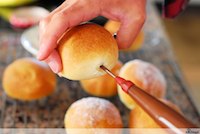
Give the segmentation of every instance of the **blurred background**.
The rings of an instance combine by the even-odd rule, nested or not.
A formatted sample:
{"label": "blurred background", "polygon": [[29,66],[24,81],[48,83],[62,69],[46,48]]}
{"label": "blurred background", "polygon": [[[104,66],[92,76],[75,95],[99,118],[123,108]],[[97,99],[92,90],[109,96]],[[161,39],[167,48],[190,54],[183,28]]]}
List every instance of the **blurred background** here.
{"label": "blurred background", "polygon": [[[176,18],[172,20],[160,18],[162,19],[160,19],[171,43],[176,59],[179,64],[190,90],[189,92],[194,97],[192,97],[194,102],[198,108],[198,109],[200,113],[200,0],[190,0],[190,2],[188,6],[184,12]],[[160,14],[161,12],[162,4],[162,0],[155,0],[155,3],[159,12]]]}

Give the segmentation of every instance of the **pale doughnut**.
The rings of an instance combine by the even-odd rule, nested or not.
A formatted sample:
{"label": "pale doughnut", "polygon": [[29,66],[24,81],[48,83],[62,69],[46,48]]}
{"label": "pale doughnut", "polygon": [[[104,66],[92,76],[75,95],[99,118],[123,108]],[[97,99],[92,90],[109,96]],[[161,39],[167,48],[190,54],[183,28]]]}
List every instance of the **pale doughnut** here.
{"label": "pale doughnut", "polygon": [[[163,75],[159,69],[152,64],[141,60],[135,59],[124,64],[124,66],[120,69],[119,76],[121,76],[121,77],[131,81],[140,88],[144,90],[155,97],[159,98],[163,98],[165,94],[166,86],[166,81]],[[134,100],[121,89],[122,88],[118,86],[118,92],[120,99],[129,109],[133,109],[135,104]]]}
{"label": "pale doughnut", "polygon": [[122,128],[122,122],[120,114],[117,108],[110,102],[104,99],[99,98],[95,97],[88,97],[79,100],[73,103],[68,109],[65,115],[64,124],[65,122],[65,128]]}
{"label": "pale doughnut", "polygon": [[58,43],[58,48],[57,48],[62,60],[63,68],[63,69],[60,74],[62,76],[72,80],[78,80],[95,78],[96,77],[105,74],[100,68],[101,65],[103,65],[109,69],[112,69],[117,62],[118,58],[118,47],[116,41],[108,31],[102,27],[98,25],[89,23],[90,24],[84,24],[76,26],[65,32],[65,33]]}

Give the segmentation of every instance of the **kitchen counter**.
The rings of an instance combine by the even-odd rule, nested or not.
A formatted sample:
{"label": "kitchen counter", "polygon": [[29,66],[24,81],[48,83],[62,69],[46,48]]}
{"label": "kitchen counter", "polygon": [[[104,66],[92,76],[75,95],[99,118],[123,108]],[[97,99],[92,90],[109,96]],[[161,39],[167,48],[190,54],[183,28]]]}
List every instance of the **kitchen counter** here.
{"label": "kitchen counter", "polygon": [[[0,21],[0,127],[12,128],[19,127],[28,128],[32,127],[53,128],[57,127],[60,128],[64,127],[63,121],[66,110],[70,105],[72,103],[78,99],[85,97],[90,96],[82,90],[80,85],[78,81],[72,81],[62,78],[57,77],[57,88],[55,93],[48,97],[40,100],[29,102],[23,102],[16,100],[7,97],[3,91],[2,82],[2,78],[3,72],[7,65],[16,59],[23,57],[28,57],[33,56],[22,47],[20,40],[23,30],[16,29],[12,29],[9,24],[1,20]],[[166,98],[177,105],[181,110],[186,118],[187,118],[195,124],[200,125],[200,120],[199,115],[195,106],[191,100],[189,91],[175,58],[169,42],[167,37],[161,25],[157,12],[153,6],[149,5],[148,4],[147,9],[148,17],[143,29],[145,33],[145,40],[141,49],[135,52],[120,52],[120,60],[124,63],[130,60],[138,58],[139,59],[150,62],[159,68],[164,75],[167,81],[167,91]],[[122,104],[117,96],[108,99],[115,104],[119,109],[123,119],[124,126],[128,128],[128,118],[129,110]],[[17,85],[16,88],[17,91]]]}

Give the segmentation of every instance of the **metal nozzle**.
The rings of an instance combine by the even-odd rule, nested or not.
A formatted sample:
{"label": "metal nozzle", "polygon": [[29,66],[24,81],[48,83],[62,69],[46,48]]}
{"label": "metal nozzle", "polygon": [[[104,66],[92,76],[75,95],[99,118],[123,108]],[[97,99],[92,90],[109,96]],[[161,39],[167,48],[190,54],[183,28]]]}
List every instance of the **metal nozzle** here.
{"label": "metal nozzle", "polygon": [[114,78],[116,78],[116,77],[110,70],[105,67],[106,66],[101,65],[100,68],[103,70],[109,75]]}

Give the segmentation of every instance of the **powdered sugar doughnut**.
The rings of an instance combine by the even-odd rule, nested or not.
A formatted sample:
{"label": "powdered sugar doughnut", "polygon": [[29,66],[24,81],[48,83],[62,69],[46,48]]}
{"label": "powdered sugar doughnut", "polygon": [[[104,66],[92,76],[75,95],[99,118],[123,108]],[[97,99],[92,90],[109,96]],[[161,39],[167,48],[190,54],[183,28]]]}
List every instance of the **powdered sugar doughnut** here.
{"label": "powdered sugar doughnut", "polygon": [[77,101],[72,104],[69,108],[66,113],[64,123],[65,121],[65,128],[121,128],[122,126],[122,122],[119,111],[118,110],[112,103],[104,99],[99,98],[95,97],[87,97],[89,98],[84,98]]}
{"label": "powdered sugar doughnut", "polygon": [[[158,98],[163,98],[165,94],[166,86],[166,81],[163,75],[158,68],[153,65],[152,64],[141,60],[136,59],[126,63],[121,69],[119,73],[119,77],[120,75],[121,77],[131,81],[140,88],[144,90],[150,94]],[[129,109],[133,109],[135,104],[135,103],[130,96],[123,92],[119,86],[118,87],[118,91],[120,99]]]}

